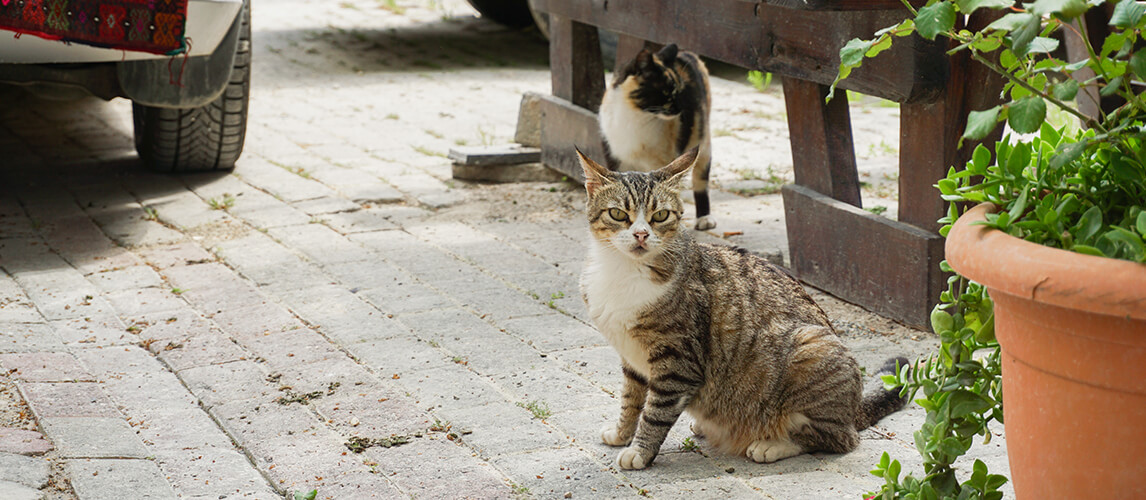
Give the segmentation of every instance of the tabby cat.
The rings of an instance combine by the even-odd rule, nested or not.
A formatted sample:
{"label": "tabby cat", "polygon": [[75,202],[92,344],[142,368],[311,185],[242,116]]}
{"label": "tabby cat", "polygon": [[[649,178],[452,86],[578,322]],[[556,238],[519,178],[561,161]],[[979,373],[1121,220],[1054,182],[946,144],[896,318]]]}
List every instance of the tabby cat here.
{"label": "tabby cat", "polygon": [[[858,446],[858,432],[905,405],[897,391],[878,390],[864,395],[859,367],[833,329],[826,315],[793,277],[746,250],[695,242],[690,231],[682,228],[681,180],[699,156],[695,147],[666,166],[650,173],[611,171],[579,153],[586,179],[588,220],[592,236],[581,282],[582,294],[595,325],[621,356],[624,380],[620,421],[603,429],[602,440],[612,446],[627,446],[617,457],[622,469],[640,469],[651,465],[668,432],[685,409],[697,420],[692,430],[726,452],[745,455],[755,462],[771,462],[811,451],[846,452]],[[907,364],[904,358],[891,359],[882,371],[891,372]]]}
{"label": "tabby cat", "polygon": [[691,177],[696,207],[696,230],[709,230],[717,225],[711,214],[707,189],[711,158],[711,143],[709,131],[709,117],[711,105],[709,78],[706,66],[694,53],[679,50],[675,44],[669,44],[655,54],[644,49],[616,75],[604,94],[599,113],[599,120],[606,147],[608,165],[614,170],[651,171],[662,167],[690,148],[699,147],[699,159]]}

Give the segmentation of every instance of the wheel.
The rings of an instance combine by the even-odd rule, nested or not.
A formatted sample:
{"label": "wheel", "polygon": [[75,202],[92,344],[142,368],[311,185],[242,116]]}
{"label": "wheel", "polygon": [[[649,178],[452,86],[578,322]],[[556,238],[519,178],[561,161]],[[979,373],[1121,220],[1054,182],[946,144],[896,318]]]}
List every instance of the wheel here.
{"label": "wheel", "polygon": [[469,4],[484,16],[496,22],[514,28],[522,28],[532,25],[534,21],[527,0],[466,0]]}
{"label": "wheel", "polygon": [[250,1],[244,3],[240,16],[241,24],[235,58],[228,83],[223,93],[215,100],[203,106],[194,108],[168,108],[154,107],[133,103],[134,132],[136,149],[145,165],[152,170],[162,172],[198,172],[231,170],[241,154],[245,139],[250,85],[251,59]]}

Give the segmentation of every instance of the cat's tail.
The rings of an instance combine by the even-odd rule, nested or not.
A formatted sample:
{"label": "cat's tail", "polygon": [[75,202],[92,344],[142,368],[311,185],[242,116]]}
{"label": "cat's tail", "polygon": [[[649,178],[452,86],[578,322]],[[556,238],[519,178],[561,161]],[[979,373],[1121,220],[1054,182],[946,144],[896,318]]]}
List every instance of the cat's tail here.
{"label": "cat's tail", "polygon": [[[873,425],[883,418],[903,408],[908,401],[907,397],[901,397],[899,388],[889,390],[884,388],[881,383],[879,388],[864,395],[856,422],[856,430],[865,429]],[[896,374],[901,367],[909,365],[909,361],[903,357],[895,357],[886,361],[876,374],[877,377],[886,374]]]}

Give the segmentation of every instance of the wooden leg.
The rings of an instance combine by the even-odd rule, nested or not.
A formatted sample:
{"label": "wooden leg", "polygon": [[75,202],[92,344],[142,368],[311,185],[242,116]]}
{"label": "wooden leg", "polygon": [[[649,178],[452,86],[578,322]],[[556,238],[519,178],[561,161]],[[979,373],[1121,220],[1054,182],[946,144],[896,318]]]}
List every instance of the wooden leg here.
{"label": "wooden leg", "polygon": [[571,102],[594,113],[598,110],[604,91],[604,72],[596,27],[551,14],[550,19],[550,60],[553,95]]}
{"label": "wooden leg", "polygon": [[829,88],[824,85],[788,77],[783,77],[783,85],[796,184],[808,187],[818,192],[857,207],[862,207],[846,93],[838,92],[831,102],[824,103]]}
{"label": "wooden leg", "polygon": [[620,72],[642,49],[647,48],[654,51],[661,49],[662,45],[647,41],[640,38],[628,35],[622,33],[618,35],[618,41],[615,60],[614,72]]}

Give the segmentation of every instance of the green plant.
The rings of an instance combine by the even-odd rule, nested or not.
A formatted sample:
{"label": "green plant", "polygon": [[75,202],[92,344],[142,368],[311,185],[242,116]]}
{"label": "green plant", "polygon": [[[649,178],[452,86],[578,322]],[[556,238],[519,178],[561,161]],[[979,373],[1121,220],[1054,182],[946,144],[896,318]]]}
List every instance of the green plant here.
{"label": "green plant", "polygon": [[539,400],[534,400],[528,403],[520,402],[516,403],[517,406],[530,411],[534,418],[542,420],[550,417],[552,413],[547,403]]}
{"label": "green plant", "polygon": [[317,495],[317,489],[313,489],[309,492],[293,491],[292,496],[293,500],[314,500]]}
{"label": "green plant", "polygon": [[683,439],[680,447],[681,451],[690,452],[699,451],[699,446],[691,437],[687,437]]}
{"label": "green plant", "polygon": [[764,92],[769,88],[772,80],[772,74],[770,73],[752,70],[754,71],[748,71],[747,76],[747,80],[757,91]]}
{"label": "green plant", "polygon": [[231,194],[224,193],[222,197],[209,199],[207,202],[210,208],[214,210],[224,210],[234,207],[235,199]]}
{"label": "green plant", "polygon": [[[1039,0],[1017,7],[1011,0],[932,0],[918,10],[904,2],[912,17],[876,33],[872,40],[851,40],[841,50],[840,81],[867,57],[874,57],[891,46],[895,38],[916,34],[928,39],[944,38],[950,41],[950,54],[962,52],[1004,78],[1003,104],[969,114],[963,139],[981,140],[1005,123],[1016,133],[990,146],[978,145],[964,168],[951,168],[936,186],[950,206],[939,234],[944,236],[969,203],[990,202],[1001,208],[985,224],[1034,243],[1094,255],[1146,263],[1146,157],[1141,148],[1146,137],[1146,111],[1141,81],[1146,80],[1146,49],[1140,48],[1146,23],[1146,7],[1131,0]],[[969,478],[961,483],[956,478],[957,462],[971,447],[976,436],[991,439],[990,424],[1004,420],[999,346],[994,336],[993,303],[983,286],[953,274],[931,315],[932,328],[942,341],[938,353],[884,379],[888,386],[902,384],[904,393],[914,397],[922,390],[923,396],[915,401],[927,411],[927,419],[913,437],[923,460],[923,474],[908,473],[901,478],[901,464],[886,454],[872,473],[886,481],[874,498],[913,498],[998,499],[1006,477],[989,473],[982,462],[974,461]],[[1109,33],[1098,46],[1090,44],[1086,22],[1070,24],[1092,7],[1113,4]],[[983,29],[969,30],[959,25],[958,18],[983,8],[1005,11]],[[1117,96],[1123,103],[1089,117],[1073,101],[1081,95],[1083,99]],[[1084,47],[1086,55],[1077,61],[1063,61],[1055,56],[1060,36],[1074,36]],[[1076,118],[1082,126],[1047,124],[1048,108]],[[942,270],[953,272],[944,261]]]}

